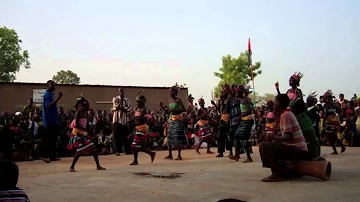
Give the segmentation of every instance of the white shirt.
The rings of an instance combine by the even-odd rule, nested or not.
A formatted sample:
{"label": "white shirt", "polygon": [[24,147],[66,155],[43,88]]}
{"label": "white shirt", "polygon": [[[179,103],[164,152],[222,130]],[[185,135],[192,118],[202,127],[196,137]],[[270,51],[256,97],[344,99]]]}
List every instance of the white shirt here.
{"label": "white shirt", "polygon": [[37,136],[38,132],[38,124],[36,122],[32,123],[34,122],[29,120],[29,125],[28,129],[29,129],[33,128],[31,127],[34,126],[33,131],[33,135],[36,136]]}

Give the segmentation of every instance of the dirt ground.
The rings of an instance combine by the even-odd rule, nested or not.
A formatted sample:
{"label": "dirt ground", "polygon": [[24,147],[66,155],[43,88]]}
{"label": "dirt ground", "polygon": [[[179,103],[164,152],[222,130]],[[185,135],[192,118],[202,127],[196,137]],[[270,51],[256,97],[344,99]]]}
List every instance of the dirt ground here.
{"label": "dirt ground", "polygon": [[[78,172],[74,173],[67,172],[73,158],[64,158],[60,161],[48,164],[40,161],[18,163],[20,170],[20,178],[19,187],[25,190],[32,202],[125,202],[153,202],[157,201],[182,202],[215,202],[221,199],[233,198],[245,201],[272,201],[276,202],[289,201],[293,202],[330,201],[359,201],[360,191],[360,148],[349,148],[345,153],[334,156],[329,154],[332,148],[323,147],[326,158],[332,162],[332,175],[330,181],[325,182],[309,177],[305,177],[295,180],[276,183],[264,183],[259,181],[270,174],[270,170],[261,167],[261,162],[257,147],[254,147],[253,163],[246,164],[232,161],[227,158],[215,158],[215,154],[197,154],[192,150],[183,151],[183,161],[165,160],[166,151],[157,152],[155,162],[151,165],[149,156],[140,153],[138,166],[128,166],[132,161],[132,156],[121,156],[117,157],[113,155],[100,156],[100,163],[108,169],[104,171],[96,171],[93,157],[81,157],[76,168]],[[134,175],[138,172],[148,172],[157,176],[145,175]],[[170,179],[158,176],[167,176],[173,173],[180,173]],[[216,151],[216,147],[211,150]]]}

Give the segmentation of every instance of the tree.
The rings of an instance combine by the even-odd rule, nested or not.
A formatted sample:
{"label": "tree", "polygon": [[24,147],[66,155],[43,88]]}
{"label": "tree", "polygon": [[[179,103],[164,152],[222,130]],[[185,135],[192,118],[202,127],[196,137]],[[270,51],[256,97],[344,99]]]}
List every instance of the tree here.
{"label": "tree", "polygon": [[266,104],[268,100],[273,100],[274,102],[274,100],[276,96],[277,95],[273,94],[266,93],[262,96],[257,93],[255,93],[255,99],[254,97],[254,93],[251,93],[249,96],[253,103],[257,105],[255,106],[261,106]]}
{"label": "tree", "polygon": [[241,53],[240,54],[237,58],[235,58],[228,54],[228,55],[222,57],[222,66],[219,70],[219,72],[214,72],[215,76],[220,78],[220,80],[217,86],[214,91],[215,92],[214,94],[218,96],[220,95],[220,91],[221,87],[224,83],[233,84],[247,84],[251,81],[252,75],[252,70],[253,68],[254,78],[262,73],[261,69],[260,71],[261,63],[257,62],[251,67],[248,62],[248,52],[246,51]]}
{"label": "tree", "polygon": [[0,27],[0,82],[13,82],[16,78],[16,73],[19,72],[22,66],[28,69],[30,68],[29,55],[28,50],[22,50],[20,45],[22,42],[18,35],[16,31],[3,26],[4,27]]}
{"label": "tree", "polygon": [[53,76],[52,80],[59,84],[80,84],[80,78],[77,76],[78,75],[70,70],[64,71],[66,70],[59,70],[56,75]]}

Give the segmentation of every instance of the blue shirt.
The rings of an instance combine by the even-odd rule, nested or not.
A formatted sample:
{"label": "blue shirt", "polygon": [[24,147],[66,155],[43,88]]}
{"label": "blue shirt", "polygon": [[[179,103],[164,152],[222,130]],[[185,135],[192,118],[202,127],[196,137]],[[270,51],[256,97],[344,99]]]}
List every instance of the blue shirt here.
{"label": "blue shirt", "polygon": [[50,103],[52,103],[55,99],[55,97],[53,93],[47,90],[44,94],[43,101],[42,119],[44,127],[50,126],[54,126],[58,125],[58,115],[57,108],[56,104],[49,107]]}

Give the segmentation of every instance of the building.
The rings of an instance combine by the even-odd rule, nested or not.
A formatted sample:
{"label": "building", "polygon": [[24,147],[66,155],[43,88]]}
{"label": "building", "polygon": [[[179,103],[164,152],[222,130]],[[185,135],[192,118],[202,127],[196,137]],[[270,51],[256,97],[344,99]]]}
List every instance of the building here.
{"label": "building", "polygon": [[[89,101],[92,109],[97,110],[101,110],[105,109],[109,111],[112,106],[112,98],[118,95],[118,88],[120,87],[124,88],[125,96],[131,100],[133,109],[135,107],[136,97],[141,90],[147,99],[147,107],[152,110],[158,110],[160,102],[168,103],[169,97],[169,87],[155,87],[133,86],[121,86],[99,85],[80,85],[58,84],[56,87],[55,96],[59,92],[63,92],[64,95],[57,105],[64,107],[64,110],[73,109],[76,103],[76,98],[83,94]],[[0,112],[8,111],[9,113],[18,111],[22,111],[29,98],[33,98],[35,106],[41,108],[42,106],[42,97],[46,87],[45,83],[28,83],[6,82],[0,82]],[[180,88],[179,96],[183,101],[185,107],[188,107],[187,97],[188,95],[188,88]]]}

